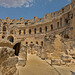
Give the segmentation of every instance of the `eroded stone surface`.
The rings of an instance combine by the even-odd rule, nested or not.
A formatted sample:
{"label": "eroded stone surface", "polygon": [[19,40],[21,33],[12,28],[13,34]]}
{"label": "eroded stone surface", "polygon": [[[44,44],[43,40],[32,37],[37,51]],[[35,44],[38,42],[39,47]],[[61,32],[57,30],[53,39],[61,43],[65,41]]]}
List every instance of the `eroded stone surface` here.
{"label": "eroded stone surface", "polygon": [[19,58],[15,57],[14,52],[14,50],[10,48],[4,47],[5,48],[0,47],[0,72],[1,74],[0,75],[19,75],[19,73],[17,71],[16,65],[18,61],[18,59]]}

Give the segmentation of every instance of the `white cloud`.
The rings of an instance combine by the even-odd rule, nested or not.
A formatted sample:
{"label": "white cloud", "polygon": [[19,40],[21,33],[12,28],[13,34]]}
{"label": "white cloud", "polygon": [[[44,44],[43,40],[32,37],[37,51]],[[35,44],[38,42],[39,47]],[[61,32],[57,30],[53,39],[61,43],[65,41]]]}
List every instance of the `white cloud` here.
{"label": "white cloud", "polygon": [[[8,8],[12,7],[17,8],[15,7],[20,7],[24,6],[25,8],[33,6],[33,4],[34,4],[36,0],[0,0],[0,6]],[[48,0],[50,2],[53,0]],[[37,1],[41,1],[43,0],[39,0]]]}
{"label": "white cloud", "polygon": [[33,4],[34,0],[0,0],[0,6],[7,7],[5,8],[15,7],[13,8],[25,6],[26,7],[31,7]]}

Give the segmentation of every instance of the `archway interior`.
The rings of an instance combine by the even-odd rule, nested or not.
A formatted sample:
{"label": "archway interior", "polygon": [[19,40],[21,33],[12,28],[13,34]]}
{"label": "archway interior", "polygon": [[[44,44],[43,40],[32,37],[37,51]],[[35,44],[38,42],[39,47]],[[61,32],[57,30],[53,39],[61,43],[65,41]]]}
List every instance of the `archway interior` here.
{"label": "archway interior", "polygon": [[14,42],[14,38],[11,36],[10,36],[6,39],[9,40],[10,42]]}
{"label": "archway interior", "polygon": [[15,55],[18,56],[19,54],[21,43],[16,43],[18,44],[14,44],[16,45],[12,48],[15,49]]}
{"label": "archway interior", "polygon": [[69,37],[66,33],[64,36],[64,38],[70,39],[69,38]]}

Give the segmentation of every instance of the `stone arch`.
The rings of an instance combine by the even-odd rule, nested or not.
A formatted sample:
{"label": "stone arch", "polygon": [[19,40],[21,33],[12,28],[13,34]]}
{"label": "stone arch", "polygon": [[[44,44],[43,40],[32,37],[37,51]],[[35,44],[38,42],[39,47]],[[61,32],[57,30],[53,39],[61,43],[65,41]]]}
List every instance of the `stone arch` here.
{"label": "stone arch", "polygon": [[7,25],[7,22],[4,22],[3,25]]}
{"label": "stone arch", "polygon": [[21,35],[21,30],[19,30],[19,35]]}
{"label": "stone arch", "polygon": [[37,46],[38,45],[38,41],[36,41]]}
{"label": "stone arch", "polygon": [[7,40],[11,41],[9,42],[14,42],[14,37],[12,36],[8,36]]}
{"label": "stone arch", "polygon": [[3,31],[6,31],[6,26],[3,26]]}
{"label": "stone arch", "polygon": [[12,31],[11,29],[10,34],[13,34],[13,30]]}
{"label": "stone arch", "polygon": [[64,13],[64,8],[62,8],[62,13]]}
{"label": "stone arch", "polygon": [[32,40],[31,43],[33,43]]}
{"label": "stone arch", "polygon": [[10,25],[14,24],[15,23],[10,23]]}
{"label": "stone arch", "polygon": [[15,44],[13,48],[15,51],[15,55],[18,56],[20,51],[21,43],[22,42],[19,42]]}
{"label": "stone arch", "polygon": [[3,35],[2,38],[3,39],[6,37]]}
{"label": "stone arch", "polygon": [[45,26],[45,32],[47,32],[47,26]]}
{"label": "stone arch", "polygon": [[28,22],[25,22],[25,25],[28,25]]}
{"label": "stone arch", "polygon": [[51,23],[51,30],[53,30],[53,25]]}
{"label": "stone arch", "polygon": [[26,45],[28,45],[28,42],[26,42]]}
{"label": "stone arch", "polygon": [[59,22],[57,22],[57,28],[59,28]]}
{"label": "stone arch", "polygon": [[34,32],[36,35],[36,29],[35,27]]}
{"label": "stone arch", "polygon": [[24,19],[22,17],[18,20],[23,21]]}
{"label": "stone arch", "polygon": [[64,37],[65,38],[69,39],[69,35],[67,34],[65,34]]}
{"label": "stone arch", "polygon": [[42,28],[40,26],[40,33],[42,33]]}
{"label": "stone arch", "polygon": [[43,41],[41,41],[41,46],[43,46]]}
{"label": "stone arch", "polygon": [[31,29],[29,29],[29,34],[31,34]]}
{"label": "stone arch", "polygon": [[9,17],[6,17],[6,21],[10,20],[9,19]]}
{"label": "stone arch", "polygon": [[25,34],[26,33],[25,28],[23,32]]}
{"label": "stone arch", "polygon": [[44,19],[40,19],[40,22],[44,21],[42,20]]}
{"label": "stone arch", "polygon": [[38,17],[34,17],[34,22],[36,22],[37,18]]}

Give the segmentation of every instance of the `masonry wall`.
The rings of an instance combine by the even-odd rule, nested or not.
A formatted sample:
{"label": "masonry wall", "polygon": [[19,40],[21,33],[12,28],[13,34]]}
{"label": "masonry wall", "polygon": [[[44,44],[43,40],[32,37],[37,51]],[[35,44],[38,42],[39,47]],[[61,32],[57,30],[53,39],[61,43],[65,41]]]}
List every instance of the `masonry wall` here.
{"label": "masonry wall", "polygon": [[[73,0],[70,5],[69,3],[66,7],[65,5],[61,10],[51,13],[47,14],[45,14],[44,18],[37,18],[36,16],[32,19],[26,20],[22,18],[18,19],[20,20],[12,19],[11,19],[8,17],[5,19],[4,20],[0,19],[0,39],[6,39],[11,40],[11,38],[8,39],[9,36],[12,36],[14,39],[13,43],[14,41],[14,43],[23,41],[23,44],[28,44],[28,46],[31,42],[32,43],[44,46],[44,38],[46,34],[52,34],[56,33],[61,35],[61,36],[66,38],[69,37],[71,39],[75,39],[75,33],[74,35],[75,31],[74,29],[75,27],[75,22],[74,24],[75,20],[74,22],[75,17],[75,13],[74,9],[75,9],[74,7],[75,3]],[[68,37],[65,37],[66,36]]]}

